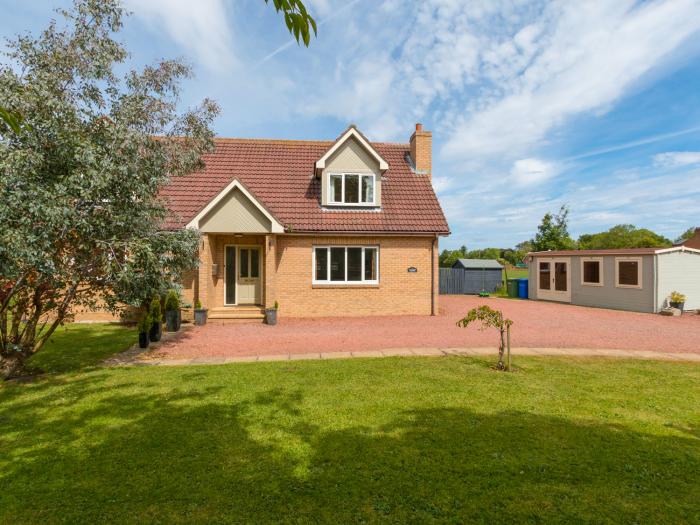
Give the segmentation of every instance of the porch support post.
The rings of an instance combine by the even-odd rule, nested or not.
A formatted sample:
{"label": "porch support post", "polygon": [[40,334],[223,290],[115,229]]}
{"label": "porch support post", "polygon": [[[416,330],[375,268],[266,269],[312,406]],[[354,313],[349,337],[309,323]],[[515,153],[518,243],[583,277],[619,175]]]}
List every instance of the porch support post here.
{"label": "porch support post", "polygon": [[208,308],[214,305],[209,304],[212,298],[210,296],[210,290],[212,262],[212,248],[209,235],[205,233],[202,235],[199,252],[200,264],[198,270],[198,298],[203,308]]}
{"label": "porch support post", "polygon": [[277,254],[277,235],[270,234],[265,236],[264,257],[264,306],[271,309],[277,299],[276,292],[276,272],[277,264],[276,260]]}

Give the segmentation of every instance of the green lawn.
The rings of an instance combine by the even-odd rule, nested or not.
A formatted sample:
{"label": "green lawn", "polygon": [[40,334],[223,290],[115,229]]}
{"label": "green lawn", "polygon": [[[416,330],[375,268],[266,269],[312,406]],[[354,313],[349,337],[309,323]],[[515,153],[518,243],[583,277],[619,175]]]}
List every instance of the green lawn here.
{"label": "green lawn", "polygon": [[[527,278],[529,277],[528,273],[528,269],[512,269],[507,271],[507,276],[509,279],[520,278]],[[503,274],[503,278],[505,281],[506,275],[505,270]]]}
{"label": "green lawn", "polygon": [[29,366],[35,369],[50,373],[58,373],[84,369],[95,366],[108,357],[127,348],[138,341],[135,328],[130,328],[115,324],[70,324],[58,328],[51,337],[44,348],[30,359]]}
{"label": "green lawn", "polygon": [[[507,271],[507,278],[510,279],[528,278],[529,277],[527,269],[512,269]],[[502,288],[492,295],[502,297],[508,297],[507,290],[504,285]],[[505,284],[506,278],[506,273],[504,269],[503,276],[503,281]]]}
{"label": "green lawn", "polygon": [[52,375],[30,383],[0,385],[0,523],[314,523],[459,523],[470,522],[491,523],[698,523],[700,519],[700,370],[698,364],[594,359],[516,358],[521,371],[511,374],[493,372],[490,359],[450,358],[399,358],[235,364],[218,366],[87,369]]}

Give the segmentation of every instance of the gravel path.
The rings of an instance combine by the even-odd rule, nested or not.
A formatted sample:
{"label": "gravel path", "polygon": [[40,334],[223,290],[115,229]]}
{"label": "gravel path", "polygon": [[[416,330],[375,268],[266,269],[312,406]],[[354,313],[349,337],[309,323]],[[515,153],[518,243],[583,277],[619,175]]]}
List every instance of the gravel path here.
{"label": "gravel path", "polygon": [[563,304],[468,296],[443,296],[440,300],[440,316],[407,316],[309,319],[287,319],[281,309],[279,325],[249,324],[211,324],[190,329],[174,340],[163,342],[151,356],[160,359],[188,359],[204,357],[276,356],[282,354],[300,354],[377,351],[398,348],[472,348],[493,347],[498,343],[495,330],[481,331],[475,327],[463,329],[454,325],[472,307],[484,304],[500,309],[513,321],[513,347],[593,349],[622,349],[639,351],[700,353],[700,315],[688,315],[678,318],[575,306]]}

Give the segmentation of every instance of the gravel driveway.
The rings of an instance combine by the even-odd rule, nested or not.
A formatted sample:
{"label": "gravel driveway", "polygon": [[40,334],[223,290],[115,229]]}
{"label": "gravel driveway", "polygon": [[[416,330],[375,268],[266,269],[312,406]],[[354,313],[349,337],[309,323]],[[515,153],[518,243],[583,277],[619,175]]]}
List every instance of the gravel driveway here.
{"label": "gravel driveway", "polygon": [[289,353],[298,354],[317,352],[382,350],[394,348],[444,348],[497,346],[497,331],[481,331],[475,327],[465,329],[456,327],[455,323],[471,308],[483,304],[500,309],[513,320],[512,343],[514,347],[583,348],[700,353],[700,315],[686,315],[679,318],[533,301],[467,296],[441,296],[439,316],[407,316],[305,319],[287,319],[282,310],[278,325],[250,324],[211,324],[190,329],[175,341],[163,343],[158,350],[159,356],[169,358],[224,357]]}

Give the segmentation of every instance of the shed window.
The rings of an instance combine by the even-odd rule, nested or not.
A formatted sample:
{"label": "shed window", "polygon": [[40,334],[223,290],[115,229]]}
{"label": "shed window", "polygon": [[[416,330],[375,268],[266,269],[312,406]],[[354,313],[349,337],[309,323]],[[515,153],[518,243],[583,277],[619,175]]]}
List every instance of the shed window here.
{"label": "shed window", "polygon": [[582,259],[581,266],[582,284],[586,285],[603,286],[603,280],[602,259]]}
{"label": "shed window", "polygon": [[329,247],[313,247],[313,284],[378,284],[378,261],[379,251],[377,246],[333,246]]}
{"label": "shed window", "polygon": [[375,174],[370,174],[343,173],[341,174],[331,174],[329,178],[329,204],[342,205],[367,206],[371,206],[375,205]]}
{"label": "shed window", "polygon": [[641,282],[642,262],[642,258],[618,258],[616,261],[616,287],[638,288],[642,287]]}
{"label": "shed window", "polygon": [[544,290],[551,290],[551,277],[550,262],[539,262],[539,289]]}

